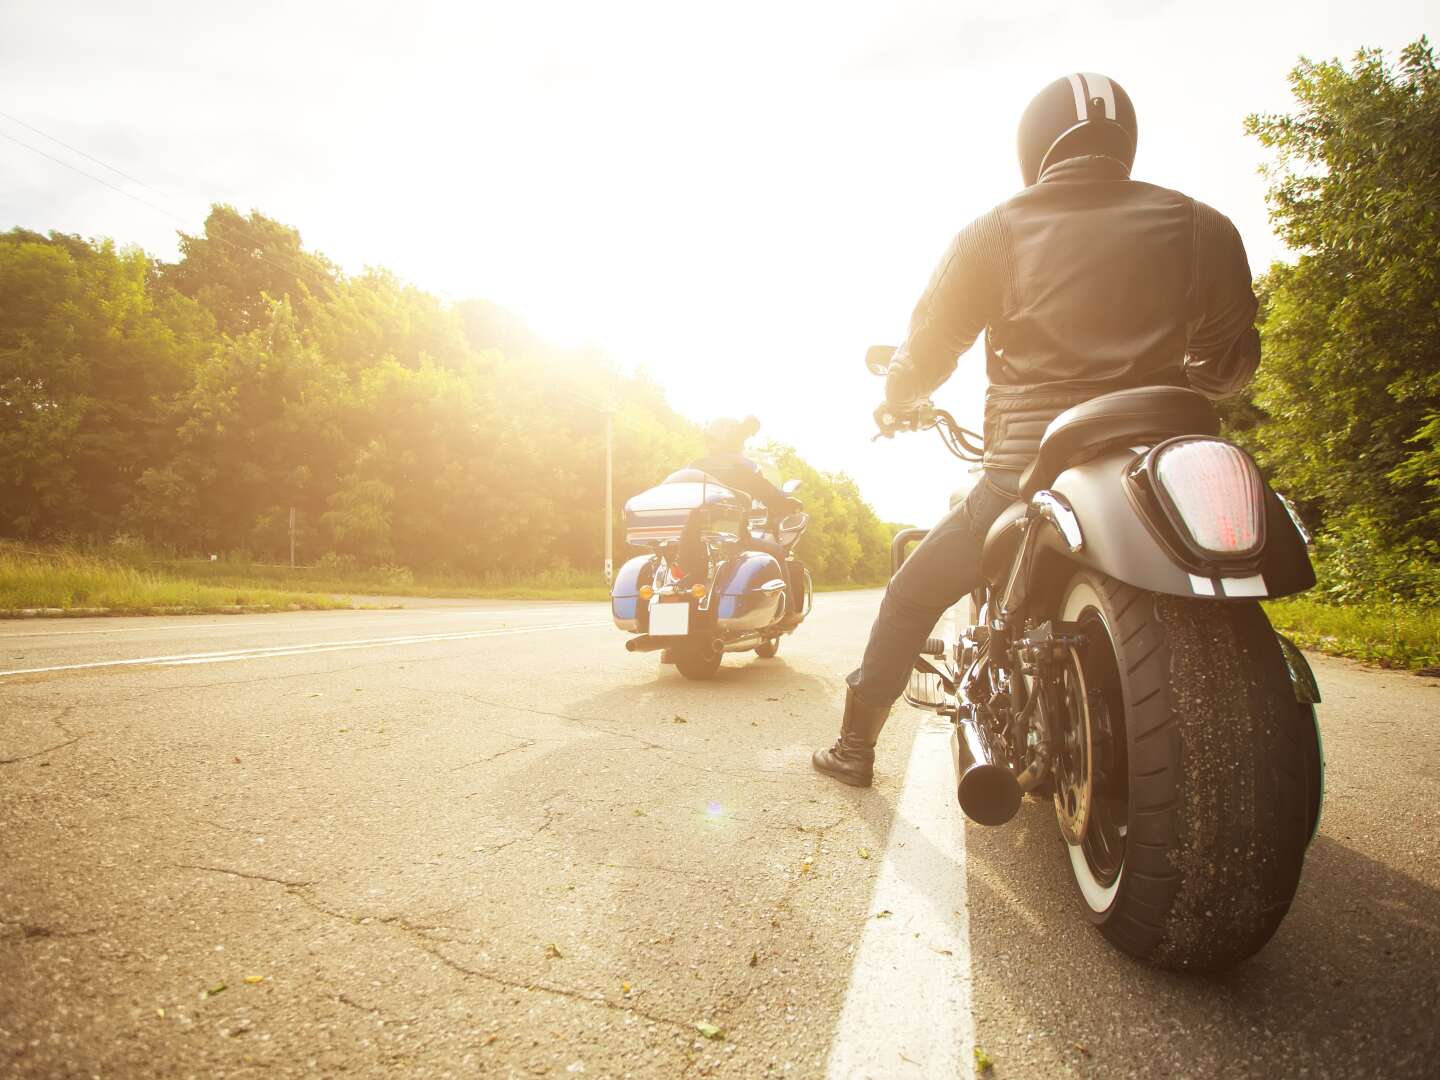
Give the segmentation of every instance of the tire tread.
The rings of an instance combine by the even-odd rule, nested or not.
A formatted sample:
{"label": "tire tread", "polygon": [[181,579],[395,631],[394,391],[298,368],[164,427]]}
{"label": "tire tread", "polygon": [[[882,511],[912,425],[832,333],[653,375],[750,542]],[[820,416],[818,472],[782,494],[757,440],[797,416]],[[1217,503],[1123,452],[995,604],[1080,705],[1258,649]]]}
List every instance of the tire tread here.
{"label": "tire tread", "polygon": [[1258,603],[1178,598],[1147,593],[1089,571],[1080,571],[1061,595],[1067,596],[1082,577],[1103,601],[1124,699],[1131,807],[1125,867],[1116,897],[1105,912],[1089,912],[1104,934],[1122,950],[1174,969],[1221,971],[1263,947],[1287,912],[1297,885],[1308,829],[1306,763],[1278,643]]}

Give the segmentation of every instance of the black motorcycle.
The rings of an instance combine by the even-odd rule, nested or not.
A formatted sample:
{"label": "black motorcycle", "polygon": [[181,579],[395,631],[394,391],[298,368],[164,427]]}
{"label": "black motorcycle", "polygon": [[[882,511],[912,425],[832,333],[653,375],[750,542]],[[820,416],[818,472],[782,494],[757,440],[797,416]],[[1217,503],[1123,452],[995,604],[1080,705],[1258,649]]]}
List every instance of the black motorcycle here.
{"label": "black motorcycle", "polygon": [[[1189,389],[1156,385],[1106,394],[1062,412],[1046,429],[1037,457],[1020,478],[1019,497],[990,528],[982,549],[985,584],[962,604],[954,634],[931,639],[916,662],[906,699],[951,719],[959,805],[972,821],[993,827],[1012,820],[1025,793],[1051,799],[1085,911],[1106,937],[1123,951],[1170,968],[1221,970],[1255,953],[1271,937],[1290,906],[1320,814],[1324,765],[1314,706],[1321,697],[1308,663],[1293,643],[1272,629],[1258,601],[1304,591],[1315,583],[1304,528],[1290,504],[1270,489],[1248,453],[1222,438],[1211,403]],[[909,415],[881,417],[891,431],[935,428],[955,456],[978,463],[981,438],[926,402]],[[891,557],[896,569],[923,529],[897,535]],[[885,374],[894,350],[875,346],[866,357],[871,372]]]}
{"label": "black motorcycle", "polygon": [[[611,593],[612,615],[617,627],[633,635],[625,644],[629,652],[662,651],[687,679],[707,679],[716,676],[725,653],[752,651],[764,659],[776,656],[781,636],[793,632],[811,611],[813,591],[809,572],[793,553],[810,517],[799,510],[776,522],[749,497],[700,470],[689,468],[672,473],[660,484],[631,498],[624,507],[627,541],[649,551],[626,562],[616,575]],[[780,488],[787,496],[799,488],[800,481],[791,479]]]}

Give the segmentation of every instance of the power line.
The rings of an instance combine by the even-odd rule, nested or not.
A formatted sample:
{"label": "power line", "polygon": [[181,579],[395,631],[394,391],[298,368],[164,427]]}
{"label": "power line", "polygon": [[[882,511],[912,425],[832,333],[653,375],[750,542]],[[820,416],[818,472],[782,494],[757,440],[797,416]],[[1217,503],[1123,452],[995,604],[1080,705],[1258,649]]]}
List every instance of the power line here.
{"label": "power line", "polygon": [[[0,136],[85,178],[91,180],[183,225],[188,226],[188,220],[168,209],[140,197],[131,192],[5,132],[0,130]],[[302,268],[282,266],[249,248],[218,234],[211,236],[207,232],[203,239],[221,243],[255,260],[294,277],[303,284],[309,285]],[[27,123],[7,113],[0,112],[3,116],[95,163],[118,174],[151,191],[161,194],[155,188]]]}
{"label": "power line", "polygon": [[92,174],[64,160],[19,139],[0,130],[0,136],[84,177],[185,225],[185,220],[168,210],[138,196],[113,183]]}
{"label": "power line", "polygon": [[163,193],[135,177],[111,165],[8,113],[0,111],[0,116],[5,118],[23,127],[108,170],[113,172],[138,185],[154,192],[158,195],[163,195]]}

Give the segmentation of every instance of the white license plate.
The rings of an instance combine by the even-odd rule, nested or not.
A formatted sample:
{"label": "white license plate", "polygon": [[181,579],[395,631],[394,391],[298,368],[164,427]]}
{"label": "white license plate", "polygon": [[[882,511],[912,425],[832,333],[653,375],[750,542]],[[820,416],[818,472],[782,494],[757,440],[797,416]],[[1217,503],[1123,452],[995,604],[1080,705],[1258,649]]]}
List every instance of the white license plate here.
{"label": "white license plate", "polygon": [[653,636],[684,636],[688,634],[690,606],[688,602],[677,602],[665,603],[658,600],[651,605],[649,634]]}

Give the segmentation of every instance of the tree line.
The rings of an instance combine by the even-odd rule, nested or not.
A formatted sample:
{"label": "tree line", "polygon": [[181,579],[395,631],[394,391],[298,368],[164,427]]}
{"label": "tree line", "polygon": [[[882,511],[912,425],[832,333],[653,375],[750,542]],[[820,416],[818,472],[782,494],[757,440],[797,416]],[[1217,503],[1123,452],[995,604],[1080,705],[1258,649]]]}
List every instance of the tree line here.
{"label": "tree line", "polygon": [[[647,376],[624,374],[598,354],[548,347],[500,307],[478,300],[449,305],[379,269],[349,276],[303,246],[297,231],[260,215],[216,205],[198,236],[182,235],[178,262],[164,263],[108,242],[17,229],[0,236],[0,536],[62,540],[128,533],[183,552],[234,551],[278,559],[288,545],[289,507],[298,508],[300,551],[378,564],[513,574],[598,564],[602,542],[602,408],[614,406],[617,493],[621,501],[699,452],[699,434]],[[1227,425],[1319,531],[1321,590],[1335,600],[1388,599],[1440,604],[1440,67],[1424,37],[1390,60],[1380,50],[1361,50],[1350,63],[1303,60],[1292,73],[1293,113],[1250,116],[1246,129],[1271,151],[1269,204],[1275,229],[1296,256],[1259,276],[1263,361],[1251,389],[1223,407]],[[802,476],[813,524],[802,551],[821,581],[882,581],[890,535],[847,477],[819,474],[786,447],[770,450],[781,474]]]}
{"label": "tree line", "polygon": [[1319,529],[1321,588],[1336,600],[1381,599],[1440,604],[1440,73],[1432,46],[1422,36],[1391,61],[1379,50],[1360,50],[1351,63],[1302,61],[1292,72],[1293,113],[1250,116],[1246,129],[1275,155],[1267,170],[1272,224],[1296,256],[1293,262],[1277,263],[1260,277],[1262,364],[1248,396],[1228,409],[1229,426]]}
{"label": "tree line", "polygon": [[[169,264],[109,241],[16,229],[0,235],[0,535],[35,541],[94,542],[124,534],[179,553],[243,552],[261,560],[287,557],[292,506],[303,562],[326,554],[363,564],[504,575],[600,566],[604,532],[604,410],[613,410],[616,505],[701,453],[700,429],[669,406],[660,387],[644,374],[627,374],[597,352],[549,347],[506,310],[480,299],[450,305],[380,269],[349,275],[302,245],[298,231],[264,216],[216,205],[198,235],[181,235],[179,260]],[[877,582],[887,575],[889,534],[849,478],[815,471],[786,447],[770,449],[784,476],[801,475],[812,526],[801,551],[819,581]],[[615,551],[626,550],[618,520]]]}

